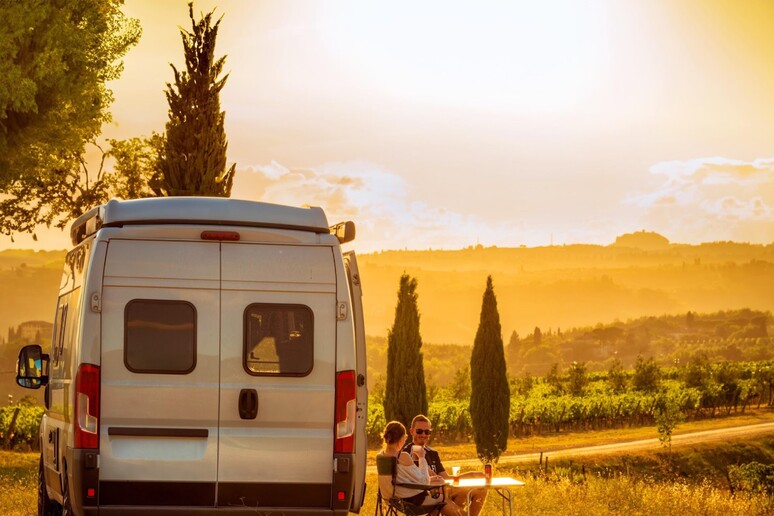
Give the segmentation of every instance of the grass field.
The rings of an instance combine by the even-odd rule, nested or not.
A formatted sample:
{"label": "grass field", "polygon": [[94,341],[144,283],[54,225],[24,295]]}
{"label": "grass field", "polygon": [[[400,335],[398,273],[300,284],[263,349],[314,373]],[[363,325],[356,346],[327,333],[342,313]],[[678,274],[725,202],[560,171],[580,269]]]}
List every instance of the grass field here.
{"label": "grass field", "polygon": [[[652,514],[746,516],[774,514],[774,502],[762,494],[739,493],[731,494],[724,473],[727,465],[755,460],[764,463],[774,463],[774,435],[766,435],[751,442],[734,441],[674,448],[671,453],[666,450],[598,457],[586,457],[571,461],[554,461],[546,472],[537,465],[496,465],[496,474],[525,480],[526,486],[514,489],[514,513],[526,515],[572,515],[587,516],[611,514],[632,516]],[[39,454],[0,451],[0,516],[28,516],[36,513],[36,475]],[[527,453],[655,437],[655,428],[635,428],[509,440],[509,453]],[[681,425],[677,433],[774,420],[774,414],[761,412],[732,418],[709,420]],[[471,444],[438,445],[446,463],[475,456],[475,447]],[[377,477],[371,474],[367,478],[367,491],[361,515],[374,515]],[[483,515],[497,514],[497,497],[489,496]],[[369,449],[369,464],[376,452]]]}
{"label": "grass field", "polygon": [[27,516],[36,514],[37,500],[37,470],[39,459],[39,453],[27,453],[0,451],[0,514],[7,516]]}

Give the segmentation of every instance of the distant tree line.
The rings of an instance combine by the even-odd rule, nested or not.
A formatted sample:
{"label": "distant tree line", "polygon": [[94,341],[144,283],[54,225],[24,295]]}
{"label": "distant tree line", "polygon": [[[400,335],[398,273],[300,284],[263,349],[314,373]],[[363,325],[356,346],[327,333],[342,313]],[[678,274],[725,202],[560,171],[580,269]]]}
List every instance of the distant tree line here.
{"label": "distant tree line", "polygon": [[[514,379],[529,374],[535,376],[546,376],[553,370],[564,371],[574,364],[581,364],[590,372],[608,372],[615,363],[621,368],[633,368],[639,357],[652,358],[657,365],[665,367],[687,364],[696,357],[706,355],[711,361],[760,361],[774,358],[774,338],[768,335],[767,327],[771,319],[771,313],[746,309],[701,314],[690,311],[686,314],[639,318],[625,323],[602,324],[589,328],[575,328],[564,331],[548,329],[544,335],[537,327],[534,333],[522,338],[513,331],[505,350],[509,378]],[[426,377],[428,397],[430,401],[453,384],[458,385],[466,373],[469,382],[469,365],[472,347],[463,345],[423,343],[423,364]],[[550,351],[554,348],[571,349],[573,344],[600,334],[615,334],[620,340],[609,341],[624,347],[628,334],[639,332],[649,335],[650,345],[642,347],[634,356],[612,348],[612,355],[601,360],[594,354],[585,355],[575,350],[566,354]],[[368,349],[369,387],[372,392],[384,391],[384,373],[386,369],[386,339],[368,335],[367,340]],[[707,338],[697,338],[681,332],[683,323],[692,319],[699,322]],[[756,333],[753,337],[739,335],[752,330]],[[546,351],[546,356],[538,357],[538,350]]]}
{"label": "distant tree line", "polygon": [[542,332],[539,327],[522,339],[515,331],[511,334],[507,348],[507,355],[510,374],[517,375],[527,372],[545,375],[554,363],[566,365],[575,362],[584,362],[597,371],[606,369],[612,361],[619,360],[628,367],[634,364],[638,356],[651,356],[661,365],[684,362],[701,353],[705,353],[717,360],[762,360],[772,357],[768,327],[772,313],[745,309],[699,314],[690,311],[681,315],[664,315],[657,317],[642,317],[634,320],[605,325],[600,324],[592,328],[578,328],[563,332],[559,329]]}

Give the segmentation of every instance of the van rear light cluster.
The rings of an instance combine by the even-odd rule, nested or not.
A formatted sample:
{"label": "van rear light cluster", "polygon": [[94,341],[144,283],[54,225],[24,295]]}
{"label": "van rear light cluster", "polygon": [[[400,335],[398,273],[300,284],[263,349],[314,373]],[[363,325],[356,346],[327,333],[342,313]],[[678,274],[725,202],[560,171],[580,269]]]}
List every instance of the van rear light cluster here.
{"label": "van rear light cluster", "polygon": [[81,449],[99,449],[99,423],[100,401],[100,366],[89,364],[82,364],[78,369],[75,384],[75,404],[74,447]]}
{"label": "van rear light cluster", "polygon": [[356,392],[355,371],[350,371],[337,372],[336,384],[335,425],[336,436],[335,441],[335,453],[354,453],[354,440],[356,417]]}
{"label": "van rear light cluster", "polygon": [[231,231],[203,231],[200,236],[204,240],[227,241],[239,241],[241,237],[239,232]]}

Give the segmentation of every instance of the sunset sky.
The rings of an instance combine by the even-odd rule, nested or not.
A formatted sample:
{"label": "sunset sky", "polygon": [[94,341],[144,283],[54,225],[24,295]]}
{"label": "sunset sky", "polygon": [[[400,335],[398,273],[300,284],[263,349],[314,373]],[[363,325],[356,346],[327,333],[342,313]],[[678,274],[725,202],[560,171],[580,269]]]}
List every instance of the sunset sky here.
{"label": "sunset sky", "polygon": [[[193,8],[197,14],[215,8],[223,16],[216,53],[227,57],[228,82],[221,96],[229,142],[229,161],[238,163],[233,197],[289,204],[323,206],[331,222],[353,219],[358,227],[356,250],[458,248],[476,244],[506,246],[584,243],[610,244],[618,234],[640,230],[657,231],[673,242],[692,243],[722,240],[774,243],[774,29],[774,2],[747,0],[452,1],[259,1],[197,0]],[[188,27],[186,0],[126,0],[125,13],[141,20],[143,39],[126,57],[123,77],[110,85],[114,93],[113,124],[105,128],[104,137],[126,138],[163,130],[168,113],[163,88],[173,78],[169,63],[184,67],[178,26]],[[4,236],[0,248],[65,248],[68,240],[57,233],[42,232],[39,243],[18,235],[14,244]]]}

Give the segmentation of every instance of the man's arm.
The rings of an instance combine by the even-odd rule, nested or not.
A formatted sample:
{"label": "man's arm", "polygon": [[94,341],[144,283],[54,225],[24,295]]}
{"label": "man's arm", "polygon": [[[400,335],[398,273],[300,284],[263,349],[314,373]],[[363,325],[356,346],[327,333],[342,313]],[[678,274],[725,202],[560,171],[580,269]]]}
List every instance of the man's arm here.
{"label": "man's arm", "polygon": [[439,454],[434,450],[428,450],[428,462],[434,470],[436,474],[446,479],[450,478],[443,465],[440,458]]}

